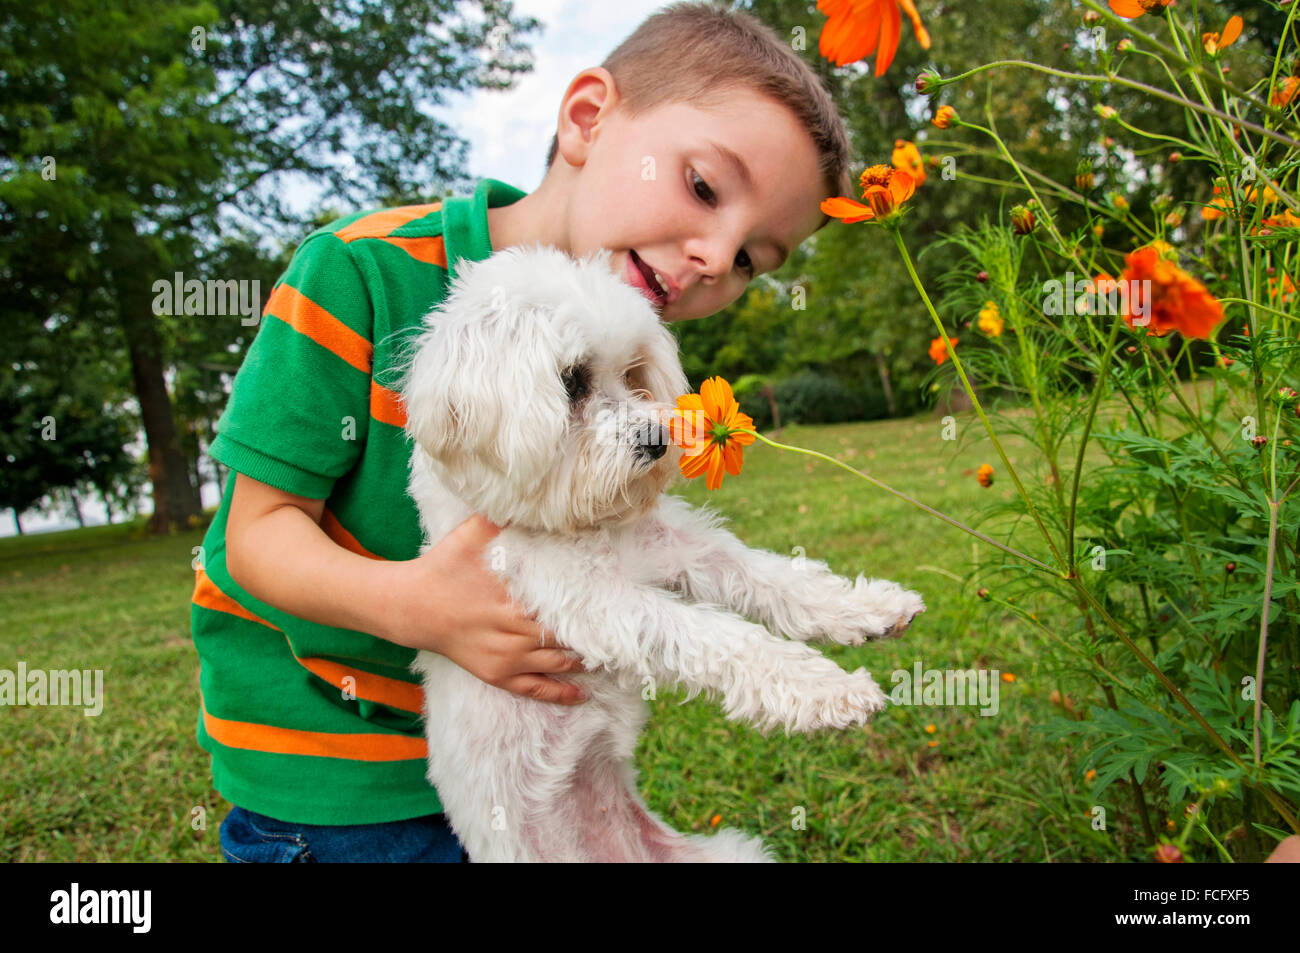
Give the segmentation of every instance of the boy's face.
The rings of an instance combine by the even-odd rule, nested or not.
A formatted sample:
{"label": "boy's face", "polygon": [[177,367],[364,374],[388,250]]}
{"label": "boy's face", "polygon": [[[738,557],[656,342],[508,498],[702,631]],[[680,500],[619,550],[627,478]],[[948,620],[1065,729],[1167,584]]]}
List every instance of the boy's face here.
{"label": "boy's face", "polygon": [[[568,164],[567,250],[577,258],[601,248],[609,249],[616,273],[651,299],[665,322],[688,320],[715,314],[738,298],[754,275],[778,269],[786,256],[817,228],[823,217],[818,206],[827,193],[812,140],[788,109],[747,89],[728,91],[710,108],[670,102],[632,119],[617,107],[617,93],[610,73],[596,68],[575,78],[560,114],[559,153]],[[668,289],[667,299],[658,294],[653,277],[647,286],[643,270],[658,271]]]}

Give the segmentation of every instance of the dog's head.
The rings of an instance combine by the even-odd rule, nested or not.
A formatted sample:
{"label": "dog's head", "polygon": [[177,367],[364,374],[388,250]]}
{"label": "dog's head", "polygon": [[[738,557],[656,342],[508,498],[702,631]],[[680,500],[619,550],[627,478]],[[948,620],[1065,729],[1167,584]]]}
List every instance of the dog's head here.
{"label": "dog's head", "polygon": [[427,316],[401,385],[409,435],[431,459],[442,481],[476,512],[501,525],[510,522],[525,528],[569,532],[635,517],[651,508],[677,472],[681,450],[672,444],[667,425],[677,396],[688,390],[674,339],[643,295],[613,274],[606,250],[576,261],[558,249],[538,245],[505,249],[478,263],[463,262],[445,300]]}

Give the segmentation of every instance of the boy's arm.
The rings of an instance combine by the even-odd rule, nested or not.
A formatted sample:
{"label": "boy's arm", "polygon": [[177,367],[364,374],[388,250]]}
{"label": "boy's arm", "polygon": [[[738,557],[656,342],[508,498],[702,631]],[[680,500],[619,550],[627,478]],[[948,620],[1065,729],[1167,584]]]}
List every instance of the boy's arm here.
{"label": "boy's arm", "polygon": [[485,682],[515,693],[546,701],[573,704],[586,700],[578,686],[543,675],[583,670],[580,663],[555,645],[555,635],[547,630],[542,640],[540,624],[517,609],[499,579],[482,566],[482,549],[501,529],[480,516],[473,516],[422,556],[410,561],[379,561],[356,555],[333,542],[319,526],[325,500],[296,496],[237,472],[226,530],[227,568],[233,580],[255,598],[307,621],[365,632],[406,647],[441,653]]}

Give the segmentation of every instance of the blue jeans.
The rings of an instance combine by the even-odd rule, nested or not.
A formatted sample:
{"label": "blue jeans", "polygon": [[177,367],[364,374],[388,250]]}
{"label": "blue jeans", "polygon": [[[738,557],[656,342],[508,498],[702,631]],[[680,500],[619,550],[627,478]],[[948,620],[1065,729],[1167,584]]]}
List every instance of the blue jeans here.
{"label": "blue jeans", "polygon": [[468,857],[442,813],[393,822],[337,826],[284,822],[235,806],[222,822],[219,834],[225,861],[236,863],[389,862],[467,862]]}

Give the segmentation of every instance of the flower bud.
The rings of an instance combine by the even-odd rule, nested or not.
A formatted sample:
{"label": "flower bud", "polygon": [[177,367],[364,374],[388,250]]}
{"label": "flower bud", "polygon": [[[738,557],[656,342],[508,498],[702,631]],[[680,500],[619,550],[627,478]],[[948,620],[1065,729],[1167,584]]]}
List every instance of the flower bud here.
{"label": "flower bud", "polygon": [[989,280],[989,275],[987,271],[982,270],[976,275],[976,280],[981,283],[987,283]]}
{"label": "flower bud", "polygon": [[1258,435],[1251,439],[1252,444],[1257,450],[1262,448],[1268,443],[1268,438],[1263,435]]}
{"label": "flower bud", "polygon": [[1129,203],[1125,196],[1118,193],[1113,193],[1111,197],[1111,201],[1114,208],[1122,213],[1129,211]]}
{"label": "flower bud", "polygon": [[1101,14],[1094,10],[1084,11],[1083,18],[1084,23],[1090,25],[1097,23],[1101,18]]}
{"label": "flower bud", "polygon": [[915,82],[915,88],[917,92],[923,95],[932,95],[942,84],[942,79],[937,73],[927,70],[920,75]]}
{"label": "flower bud", "polygon": [[935,115],[931,120],[933,125],[940,129],[948,129],[952,120],[958,117],[955,110],[951,105],[943,105],[937,110]]}
{"label": "flower bud", "polygon": [[1235,562],[1228,562],[1225,566],[1225,572],[1230,574],[1235,572],[1237,566]]}
{"label": "flower bud", "polygon": [[1084,192],[1091,190],[1094,186],[1095,181],[1091,159],[1084,158],[1080,160],[1077,166],[1075,179],[1076,187],[1079,191]]}
{"label": "flower bud", "polygon": [[988,600],[990,595],[989,591],[986,587],[981,587],[977,592],[977,596],[982,600]]}
{"label": "flower bud", "polygon": [[1010,214],[1015,234],[1025,235],[1031,233],[1036,225],[1036,218],[1030,209],[1021,205],[1013,206]]}
{"label": "flower bud", "polygon": [[1184,862],[1183,856],[1180,850],[1175,846],[1171,844],[1160,844],[1155,850],[1155,860],[1162,863],[1180,863]]}
{"label": "flower bud", "polygon": [[1182,156],[1180,152],[1175,151],[1169,154],[1168,161],[1172,164],[1177,164],[1182,160]]}
{"label": "flower bud", "polygon": [[1109,105],[1099,104],[1094,107],[1095,112],[1103,119],[1107,120],[1115,118],[1118,111]]}
{"label": "flower bud", "polygon": [[1134,46],[1131,38],[1125,37],[1120,39],[1116,46],[1116,50],[1119,52],[1126,52]]}
{"label": "flower bud", "polygon": [[1163,219],[1167,227],[1174,228],[1180,227],[1183,222],[1184,218],[1181,211],[1175,210],[1167,213]]}

